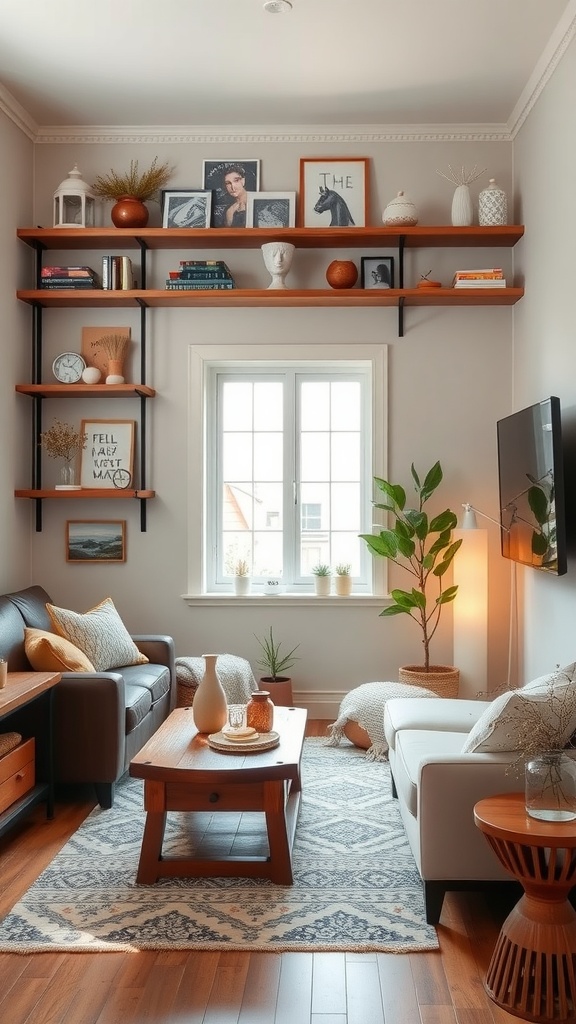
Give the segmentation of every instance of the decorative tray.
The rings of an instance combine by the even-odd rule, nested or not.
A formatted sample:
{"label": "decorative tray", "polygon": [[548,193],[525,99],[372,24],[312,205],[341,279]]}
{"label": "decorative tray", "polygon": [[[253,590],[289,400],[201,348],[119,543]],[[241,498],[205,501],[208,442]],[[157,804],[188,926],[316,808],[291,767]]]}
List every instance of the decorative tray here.
{"label": "decorative tray", "polygon": [[241,742],[229,739],[223,731],[208,735],[208,743],[211,748],[219,752],[234,754],[257,753],[272,749],[279,745],[280,739],[279,733],[274,731],[267,733],[259,734],[257,739],[245,740]]}

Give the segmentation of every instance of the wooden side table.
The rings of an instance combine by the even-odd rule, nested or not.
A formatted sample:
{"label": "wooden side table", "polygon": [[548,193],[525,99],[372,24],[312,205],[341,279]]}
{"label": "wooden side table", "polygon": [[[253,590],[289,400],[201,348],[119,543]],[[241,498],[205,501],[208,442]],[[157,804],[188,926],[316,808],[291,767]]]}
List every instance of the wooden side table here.
{"label": "wooden side table", "polygon": [[485,989],[492,1000],[510,1013],[533,1022],[574,1022],[576,1018],[576,912],[568,900],[568,894],[576,882],[576,822],[558,823],[540,821],[526,815],[524,793],[507,793],[483,799],[474,806],[474,819],[505,869],[523,884],[524,894],[504,922],[486,974]]}

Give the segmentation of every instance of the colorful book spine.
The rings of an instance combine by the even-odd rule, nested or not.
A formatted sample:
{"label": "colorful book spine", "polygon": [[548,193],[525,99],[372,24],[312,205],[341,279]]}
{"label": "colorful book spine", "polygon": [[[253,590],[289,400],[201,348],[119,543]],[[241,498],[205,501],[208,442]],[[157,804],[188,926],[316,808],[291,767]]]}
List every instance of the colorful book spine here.
{"label": "colorful book spine", "polygon": [[195,270],[169,271],[169,279],[174,280],[220,280],[229,281],[233,280],[231,275],[218,271],[202,270],[199,268]]}
{"label": "colorful book spine", "polygon": [[507,284],[506,279],[470,279],[468,280],[464,279],[453,282],[453,288],[457,289],[462,288],[466,288],[470,289],[475,288],[479,289],[484,288],[505,288]]}
{"label": "colorful book spine", "polygon": [[232,290],[235,286],[232,281],[203,281],[199,280],[193,281],[182,281],[166,280],[166,290]]}
{"label": "colorful book spine", "polygon": [[90,279],[51,278],[49,279],[43,279],[40,284],[41,290],[80,289],[93,289],[98,287],[98,282]]}

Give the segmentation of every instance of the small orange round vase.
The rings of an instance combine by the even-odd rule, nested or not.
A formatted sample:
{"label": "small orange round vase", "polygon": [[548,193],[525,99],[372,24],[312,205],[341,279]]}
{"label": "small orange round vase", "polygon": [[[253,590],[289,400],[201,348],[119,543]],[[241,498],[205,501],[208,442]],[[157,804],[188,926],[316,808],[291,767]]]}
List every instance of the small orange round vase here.
{"label": "small orange round vase", "polygon": [[111,213],[111,218],[114,225],[119,228],[137,228],[146,226],[149,218],[149,210],[142,201],[133,197],[125,196],[119,198],[112,208]]}
{"label": "small orange round vase", "polygon": [[329,265],[326,272],[326,278],[330,286],[335,289],[352,288],[356,283],[358,276],[358,271],[354,262],[346,260],[334,260]]}

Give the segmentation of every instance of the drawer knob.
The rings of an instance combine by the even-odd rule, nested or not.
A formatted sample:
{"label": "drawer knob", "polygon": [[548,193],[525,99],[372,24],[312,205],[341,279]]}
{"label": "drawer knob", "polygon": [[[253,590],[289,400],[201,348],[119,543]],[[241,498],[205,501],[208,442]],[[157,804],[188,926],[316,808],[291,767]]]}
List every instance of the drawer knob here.
{"label": "drawer knob", "polygon": [[219,798],[219,794],[217,793],[211,793],[209,797],[209,801],[210,803],[214,803],[218,802]]}

